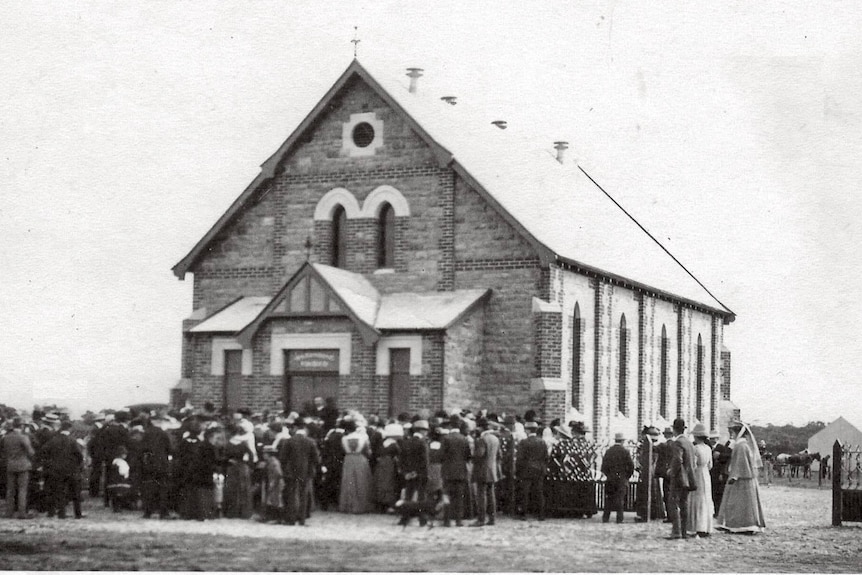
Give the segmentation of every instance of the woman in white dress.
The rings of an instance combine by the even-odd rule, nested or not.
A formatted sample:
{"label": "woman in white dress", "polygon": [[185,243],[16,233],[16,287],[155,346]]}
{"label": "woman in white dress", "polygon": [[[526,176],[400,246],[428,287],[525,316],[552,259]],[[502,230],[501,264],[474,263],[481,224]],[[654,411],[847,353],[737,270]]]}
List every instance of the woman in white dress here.
{"label": "woman in white dress", "polygon": [[689,535],[695,535],[706,538],[713,530],[713,524],[714,506],[712,498],[712,488],[710,472],[712,465],[712,450],[707,442],[708,433],[703,423],[697,423],[692,431],[696,456],[695,465],[695,478],[696,490],[689,493],[689,499],[687,529]]}
{"label": "woman in white dress", "polygon": [[339,511],[343,513],[363,514],[371,511],[373,502],[372,493],[372,474],[368,458],[371,452],[369,439],[363,428],[359,428],[354,420],[346,420],[344,424],[345,434],[341,441],[345,453],[342,471],[341,486],[339,498]]}

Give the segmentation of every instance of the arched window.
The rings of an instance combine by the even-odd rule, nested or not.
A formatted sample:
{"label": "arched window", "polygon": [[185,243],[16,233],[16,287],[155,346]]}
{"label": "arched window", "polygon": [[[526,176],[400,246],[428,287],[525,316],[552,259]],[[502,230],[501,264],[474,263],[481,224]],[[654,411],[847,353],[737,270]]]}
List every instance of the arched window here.
{"label": "arched window", "polygon": [[573,338],[572,351],[572,393],[571,406],[580,411],[581,411],[582,380],[581,372],[582,368],[582,353],[581,349],[582,341],[582,322],[578,303],[576,303],[573,316],[572,325]]}
{"label": "arched window", "polygon": [[334,211],[332,219],[331,252],[331,265],[335,267],[342,268],[346,268],[346,247],[347,217],[345,209],[340,204]]}
{"label": "arched window", "polygon": [[618,411],[628,416],[627,362],[628,358],[628,331],[626,327],[626,321],[624,313],[620,319],[619,338],[619,374],[618,393],[617,397],[618,401]]}
{"label": "arched window", "polygon": [[704,349],[702,343],[702,339],[700,334],[698,333],[696,355],[696,399],[695,416],[698,421],[703,422],[703,397],[704,379],[703,375],[704,361]]}
{"label": "arched window", "polygon": [[666,328],[663,324],[662,328],[661,339],[660,362],[660,384],[659,413],[664,419],[669,419],[668,404],[669,387],[668,360],[669,342],[666,331]]}
{"label": "arched window", "polygon": [[388,203],[383,203],[379,214],[378,225],[377,268],[395,268],[395,213],[393,207]]}

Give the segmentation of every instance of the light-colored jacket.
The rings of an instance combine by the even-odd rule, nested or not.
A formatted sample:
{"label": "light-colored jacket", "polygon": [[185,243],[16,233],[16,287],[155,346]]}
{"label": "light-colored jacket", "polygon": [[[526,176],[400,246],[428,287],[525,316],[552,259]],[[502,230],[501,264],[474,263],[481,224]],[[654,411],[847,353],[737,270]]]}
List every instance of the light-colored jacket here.
{"label": "light-colored jacket", "polygon": [[479,438],[475,440],[473,459],[474,466],[473,471],[473,481],[477,483],[496,483],[500,478],[502,474],[501,469],[501,458],[500,441],[498,437],[490,431],[484,431]]}
{"label": "light-colored jacket", "polygon": [[32,468],[32,460],[35,456],[35,452],[28,436],[18,430],[13,430],[3,437],[0,443],[0,447],[2,447],[2,455],[6,461],[7,472],[19,472],[30,471]]}

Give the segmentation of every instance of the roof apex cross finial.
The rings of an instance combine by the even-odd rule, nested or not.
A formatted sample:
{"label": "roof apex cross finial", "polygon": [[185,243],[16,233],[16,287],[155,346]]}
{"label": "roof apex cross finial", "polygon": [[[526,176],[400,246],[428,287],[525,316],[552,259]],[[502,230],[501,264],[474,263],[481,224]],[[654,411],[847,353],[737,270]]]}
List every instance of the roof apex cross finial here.
{"label": "roof apex cross finial", "polygon": [[357,59],[357,52],[358,44],[361,40],[358,37],[358,28],[359,27],[355,26],[354,27],[355,32],[354,37],[350,42],[354,44],[354,59]]}

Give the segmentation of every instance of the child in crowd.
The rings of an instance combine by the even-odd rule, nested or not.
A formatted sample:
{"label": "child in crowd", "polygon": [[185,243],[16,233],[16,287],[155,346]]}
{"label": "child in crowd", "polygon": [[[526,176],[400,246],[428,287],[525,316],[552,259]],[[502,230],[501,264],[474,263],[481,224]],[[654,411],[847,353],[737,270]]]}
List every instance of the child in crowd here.
{"label": "child in crowd", "polygon": [[132,488],[129,480],[130,470],[130,466],[126,460],[128,453],[127,448],[121,445],[118,448],[116,457],[113,460],[108,471],[106,488],[109,501],[114,512],[119,513],[123,507],[130,508],[132,503],[130,500]]}

